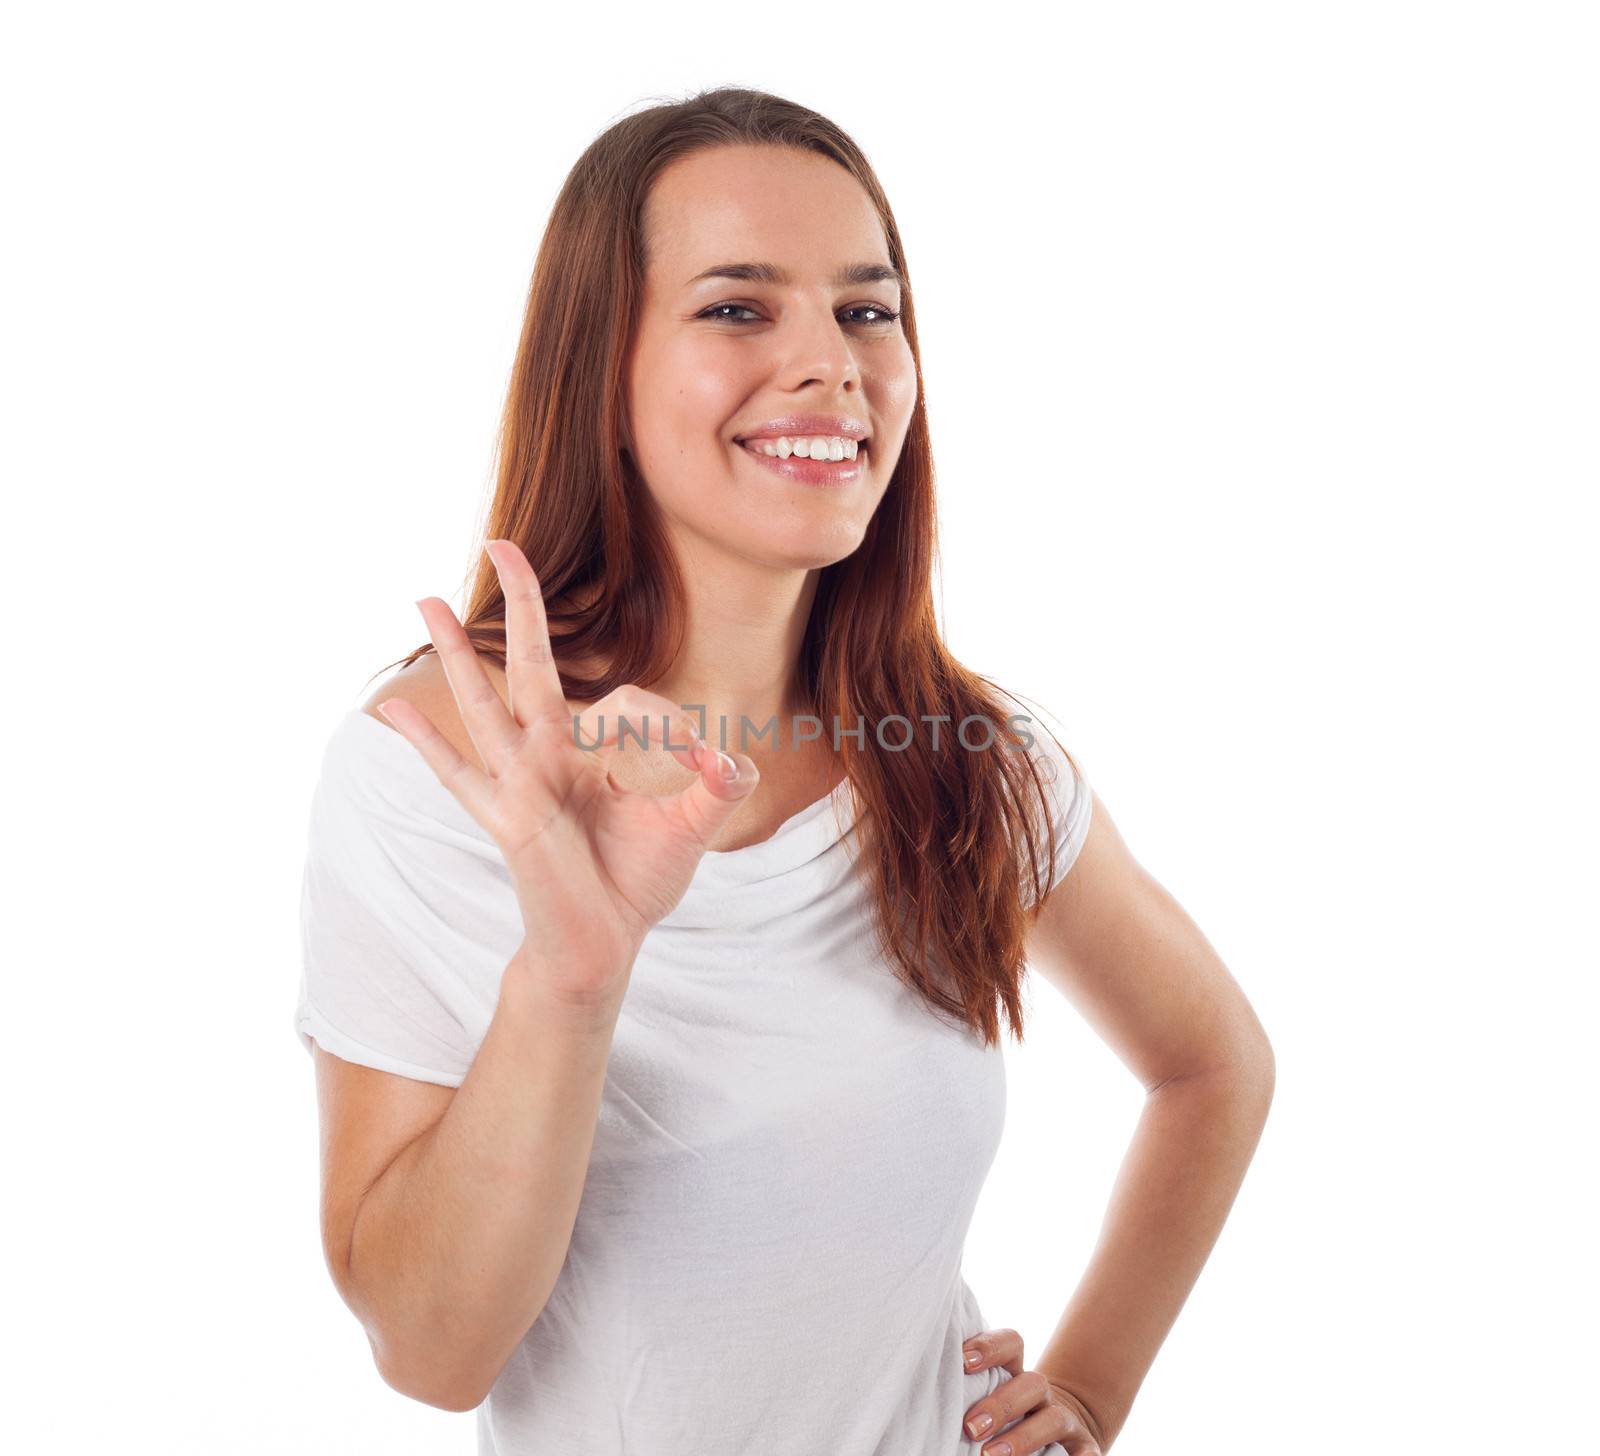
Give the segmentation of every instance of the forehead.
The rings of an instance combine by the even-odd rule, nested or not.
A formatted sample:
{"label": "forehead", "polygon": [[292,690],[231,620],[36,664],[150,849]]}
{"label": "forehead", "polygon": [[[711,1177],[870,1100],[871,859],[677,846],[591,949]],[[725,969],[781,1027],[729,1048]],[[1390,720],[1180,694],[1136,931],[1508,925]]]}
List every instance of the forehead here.
{"label": "forehead", "polygon": [[700,270],[720,263],[759,261],[779,264],[803,283],[830,277],[841,264],[868,261],[889,262],[887,243],[876,210],[864,189],[844,168],[826,157],[796,148],[733,146],[704,149],[679,160],[663,171],[651,189],[642,215],[651,288],[681,289]]}

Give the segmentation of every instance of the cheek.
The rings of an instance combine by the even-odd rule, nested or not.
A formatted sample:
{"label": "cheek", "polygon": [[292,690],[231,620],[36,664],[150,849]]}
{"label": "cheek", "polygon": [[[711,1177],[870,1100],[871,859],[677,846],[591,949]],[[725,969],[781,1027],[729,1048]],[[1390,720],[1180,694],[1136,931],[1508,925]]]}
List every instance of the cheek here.
{"label": "cheek", "polygon": [[907,425],[916,404],[917,388],[915,361],[908,342],[901,335],[896,348],[885,348],[878,356],[863,362],[863,379],[869,398],[878,414],[898,432]]}
{"label": "cheek", "polygon": [[636,419],[640,435],[639,460],[648,490],[671,515],[709,531],[741,509],[740,497],[729,489],[736,465],[724,440],[749,398],[752,386],[747,382],[749,363],[724,339],[688,336],[658,345],[635,372]]}
{"label": "cheek", "polygon": [[728,427],[751,389],[749,359],[726,340],[692,337],[680,341],[660,356],[645,387],[656,404],[656,418],[676,448],[691,447],[697,442],[715,441]]}

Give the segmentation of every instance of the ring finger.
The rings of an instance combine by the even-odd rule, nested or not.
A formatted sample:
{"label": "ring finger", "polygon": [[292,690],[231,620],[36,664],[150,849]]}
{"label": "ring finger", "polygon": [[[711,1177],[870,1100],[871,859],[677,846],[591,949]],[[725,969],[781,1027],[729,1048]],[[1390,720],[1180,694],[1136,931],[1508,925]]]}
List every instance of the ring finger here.
{"label": "ring finger", "polygon": [[513,747],[520,731],[497,690],[490,681],[465,630],[448,603],[431,596],[415,603],[424,619],[452,691],[462,723],[485,767],[492,773]]}

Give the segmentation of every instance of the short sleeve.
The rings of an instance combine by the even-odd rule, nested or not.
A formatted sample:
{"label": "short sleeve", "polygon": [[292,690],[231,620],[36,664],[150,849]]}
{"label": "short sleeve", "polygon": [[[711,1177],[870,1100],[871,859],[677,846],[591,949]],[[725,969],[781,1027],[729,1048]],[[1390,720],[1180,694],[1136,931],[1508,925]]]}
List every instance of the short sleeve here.
{"label": "short sleeve", "polygon": [[[1055,839],[1055,854],[1046,878],[1046,894],[1064,879],[1076,861],[1088,834],[1093,811],[1093,794],[1085,771],[1074,753],[1067,752],[1045,718],[1016,699],[1010,699],[1018,716],[1012,724],[1034,741],[1027,750],[1038,766]],[[1024,872],[1023,902],[1030,907],[1033,902],[1033,883],[1025,847],[1019,847]],[[1046,848],[1041,835],[1039,846],[1041,852]]]}
{"label": "short sleeve", "polygon": [[301,897],[301,983],[293,1024],[309,1055],[315,1042],[345,1060],[439,1085],[460,1086],[494,1014],[503,970],[522,941],[521,910],[499,847],[446,789],[414,747],[395,730],[358,709],[345,716],[326,745],[312,798]]}

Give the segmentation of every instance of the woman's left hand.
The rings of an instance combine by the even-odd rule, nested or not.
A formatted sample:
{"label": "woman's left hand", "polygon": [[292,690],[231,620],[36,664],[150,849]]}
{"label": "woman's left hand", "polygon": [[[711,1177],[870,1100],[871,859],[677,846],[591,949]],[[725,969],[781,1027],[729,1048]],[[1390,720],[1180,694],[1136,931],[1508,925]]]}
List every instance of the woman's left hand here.
{"label": "woman's left hand", "polygon": [[[992,1366],[1006,1369],[1012,1376],[964,1413],[964,1434],[971,1440],[982,1442],[981,1456],[1030,1456],[1056,1441],[1072,1456],[1105,1456],[1097,1421],[1076,1394],[1036,1371],[1023,1370],[1023,1340],[1015,1330],[1003,1329],[982,1332],[963,1342],[964,1367],[969,1374]],[[994,1434],[1013,1421],[1021,1422],[996,1439]]]}

